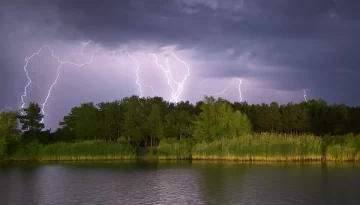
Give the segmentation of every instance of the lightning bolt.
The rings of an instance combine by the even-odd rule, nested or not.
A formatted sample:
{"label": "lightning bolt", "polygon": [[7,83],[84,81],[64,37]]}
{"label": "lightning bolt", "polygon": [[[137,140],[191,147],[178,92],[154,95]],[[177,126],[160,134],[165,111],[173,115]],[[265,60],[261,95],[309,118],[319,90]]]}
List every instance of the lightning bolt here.
{"label": "lightning bolt", "polygon": [[[179,83],[174,80],[169,69],[169,65],[167,70],[160,64],[159,64],[157,56],[154,54],[148,54],[154,57],[155,58],[155,62],[158,68],[159,68],[164,72],[167,79],[167,82],[172,91],[172,101],[175,97],[175,94],[174,96],[175,90],[172,85],[170,81],[174,81],[172,82],[176,84],[179,86]],[[167,56],[166,58],[166,63],[167,61]]]}
{"label": "lightning bolt", "polygon": [[209,94],[207,95],[213,96],[217,95],[221,95],[225,93],[231,86],[230,84],[229,86],[228,86],[223,90],[221,92]]}
{"label": "lightning bolt", "polygon": [[84,50],[87,45],[91,43],[91,40],[87,41],[89,42],[82,43],[82,48],[80,53],[72,53],[72,55],[64,57],[65,59],[73,57],[77,58],[75,57],[77,56],[83,56],[84,54]]}
{"label": "lightning bolt", "polygon": [[239,79],[238,89],[239,93],[239,98],[241,103],[243,101],[241,87],[242,81],[243,80]]}
{"label": "lightning bolt", "polygon": [[[93,51],[90,59],[84,63],[76,63],[69,60],[72,57],[80,56],[84,55],[84,50],[87,45],[91,43],[91,41],[87,41],[89,42],[82,43],[82,48],[80,53],[74,53],[71,55],[66,57],[62,60],[56,55],[54,50],[48,45],[44,45],[40,47],[38,51],[34,53],[25,59],[25,64],[23,68],[25,74],[28,81],[24,88],[24,93],[19,97],[21,98],[20,109],[21,111],[25,106],[25,99],[28,95],[31,90],[32,84],[37,85],[40,90],[43,91],[38,84],[34,82],[30,76],[27,68],[29,63],[31,59],[38,55],[44,50],[46,49],[50,51],[53,58],[55,58],[59,64],[56,69],[56,75],[55,79],[50,86],[47,92],[45,99],[41,105],[41,114],[45,116],[45,108],[52,93],[53,89],[57,83],[60,77],[60,70],[64,64],[74,65],[75,66],[80,67],[91,64],[93,62],[95,53],[99,50]],[[176,81],[172,75],[170,66],[168,62],[168,55],[166,58],[166,65],[167,69],[160,65],[157,58],[155,54],[151,54],[155,59],[156,64],[165,74],[168,80],[168,84],[172,90],[172,101],[177,102],[180,96],[183,92],[185,82],[190,75],[190,69],[186,62],[182,60],[172,52],[169,54],[185,66],[187,70],[187,74],[183,77],[181,81]],[[139,75],[140,69],[140,64],[138,60],[126,50],[123,49],[126,53],[128,57],[134,61],[136,65],[136,84],[138,85],[140,93],[140,98],[144,97],[143,96],[143,87],[149,87],[153,93],[158,96],[153,87],[149,85],[141,84]],[[176,89],[172,86],[172,82],[177,85]],[[179,70],[177,68],[176,74],[178,75]],[[111,51],[114,55],[117,51]],[[43,123],[44,119],[43,117],[40,122]],[[24,114],[22,110],[20,114]],[[102,52],[105,53],[110,53],[108,52]]]}
{"label": "lightning bolt", "polygon": [[150,88],[152,92],[155,96],[159,96],[155,91],[153,87],[149,85],[143,84],[142,85],[149,88]]}
{"label": "lightning bolt", "polygon": [[[140,80],[139,72],[140,68],[140,64],[138,60],[125,49],[120,50],[123,51],[127,54],[127,56],[130,58],[135,62],[136,66],[136,81],[135,83],[139,86],[140,96],[138,97],[142,98],[143,96],[143,91],[142,86],[150,88],[152,92],[155,96],[158,96],[157,91],[156,93],[153,87],[153,86],[148,85],[144,84],[142,84],[139,82]],[[116,51],[115,51],[111,51],[109,52],[116,53]],[[148,56],[144,54],[146,58]],[[118,58],[117,58],[118,60],[120,59]],[[107,53],[109,53],[108,51]]]}
{"label": "lightning bolt", "polygon": [[5,107],[0,110],[0,112],[5,112],[3,111],[10,110],[8,111],[13,110],[13,108],[9,106],[6,105]]}
{"label": "lightning bolt", "polygon": [[183,64],[185,65],[183,66],[185,66],[187,70],[187,74],[184,77],[180,84],[177,94],[175,99],[174,99],[176,103],[178,100],[178,99],[182,93],[183,91],[183,87],[188,77],[190,77],[190,69],[186,63],[182,60],[177,57],[172,51],[171,54],[171,55],[177,60]]}
{"label": "lightning bolt", "polygon": [[[159,68],[164,72],[167,79],[167,82],[172,91],[172,97],[170,101],[177,103],[179,98],[181,95],[183,91],[183,87],[187,79],[190,75],[190,69],[188,65],[184,61],[179,58],[172,52],[169,53],[177,60],[185,66],[187,70],[187,74],[183,77],[183,80],[179,82],[175,80],[171,73],[171,68],[169,64],[168,59],[169,56],[166,56],[165,61],[165,62],[167,69],[166,69],[160,64],[159,64],[157,56],[154,54],[148,54],[155,58],[155,62],[158,68]],[[176,92],[172,84],[173,83],[177,85],[177,90]],[[178,69],[177,72],[176,74],[178,74]]]}
{"label": "lightning bolt", "polygon": [[45,92],[44,91],[40,86],[40,85],[34,82],[32,82],[32,85],[31,83],[30,88],[27,94],[28,94],[32,91],[33,85],[32,87],[33,84],[36,85],[41,92]]}
{"label": "lightning bolt", "polygon": [[[52,57],[56,59],[57,60],[59,64],[56,70],[57,74],[55,79],[51,85],[48,91],[44,101],[41,105],[41,114],[45,116],[45,107],[49,98],[50,98],[53,87],[56,85],[60,76],[60,70],[63,64],[67,64],[74,65],[80,67],[90,64],[91,64],[94,58],[94,54],[98,51],[93,52],[91,57],[89,61],[86,62],[81,64],[72,62],[70,61],[63,61],[57,56],[55,54],[54,50],[48,45],[42,45],[38,51],[34,53],[30,56],[26,58],[25,59],[26,63],[24,67],[24,69],[28,82],[24,88],[24,92],[21,96],[21,104],[20,109],[24,109],[25,103],[24,98],[27,97],[28,92],[27,90],[29,86],[33,83],[34,83],[30,77],[27,68],[28,64],[31,59],[37,55],[44,49],[48,49],[51,53]],[[83,47],[81,51],[81,56],[83,53],[84,47],[90,43],[91,42],[83,43]],[[43,123],[44,119],[45,118],[42,118],[41,123]],[[20,113],[23,114],[23,112]]]}
{"label": "lightning bolt", "polygon": [[140,79],[139,75],[139,71],[140,65],[137,59],[135,58],[126,51],[128,50],[125,50],[125,51],[130,58],[136,63],[136,83],[139,87],[140,95],[139,97],[141,98],[143,97],[142,84],[139,83],[139,79]]}
{"label": "lightning bolt", "polygon": [[307,96],[305,88],[303,91],[304,95],[303,94],[304,100],[306,103],[307,101]]}

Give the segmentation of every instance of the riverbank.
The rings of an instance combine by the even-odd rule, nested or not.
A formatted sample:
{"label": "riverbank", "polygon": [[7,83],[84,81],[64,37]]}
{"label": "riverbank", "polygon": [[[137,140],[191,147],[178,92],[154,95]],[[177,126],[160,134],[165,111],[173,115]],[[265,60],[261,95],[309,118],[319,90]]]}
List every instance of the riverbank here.
{"label": "riverbank", "polygon": [[39,144],[35,143],[31,143],[26,145],[19,145],[16,147],[14,149],[5,160],[16,161],[26,161],[30,160],[43,161],[89,161],[112,160],[135,159],[137,158],[136,148],[127,143],[121,142],[108,142],[100,140],[92,140],[88,141],[83,141],[72,143],[57,143],[46,145]]}
{"label": "riverbank", "polygon": [[136,159],[167,160],[215,160],[261,162],[317,162],[326,161],[355,162],[360,161],[360,142],[359,137],[351,136],[333,136],[321,138],[313,135],[304,135],[298,136],[281,134],[261,133],[263,134],[245,135],[233,138],[225,138],[211,142],[196,143],[194,139],[172,140],[162,140],[157,148],[136,148],[125,141],[113,142],[109,142],[98,140],[84,141],[73,143],[57,143],[46,145],[31,143],[27,145],[18,146],[4,159],[10,161],[29,161],[33,160],[40,161],[107,161]]}
{"label": "riverbank", "polygon": [[211,160],[246,161],[269,161],[274,162],[289,161],[360,161],[360,142],[359,138],[352,135],[342,136],[330,136],[322,138],[312,135],[304,135],[298,136],[281,134],[261,133],[263,134],[246,135],[234,138],[217,140],[209,143],[193,143],[190,141],[162,141],[153,155],[165,160],[176,159]]}

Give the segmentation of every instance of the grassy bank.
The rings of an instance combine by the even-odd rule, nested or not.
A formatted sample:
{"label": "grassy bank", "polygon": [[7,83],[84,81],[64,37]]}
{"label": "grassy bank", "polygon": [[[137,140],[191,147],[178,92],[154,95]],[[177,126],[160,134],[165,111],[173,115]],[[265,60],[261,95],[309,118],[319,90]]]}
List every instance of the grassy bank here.
{"label": "grassy bank", "polygon": [[85,141],[73,143],[56,143],[48,145],[43,145],[35,143],[32,143],[25,146],[17,147],[11,155],[7,157],[7,160],[14,160],[19,161],[23,160],[54,161],[75,161],[98,160],[113,160],[128,159],[132,159],[136,158],[136,151],[134,147],[127,143],[121,142],[113,143],[115,142],[108,142],[97,140],[92,140],[90,141]]}
{"label": "grassy bank", "polygon": [[349,135],[339,136],[327,136],[323,139],[327,145],[326,152],[326,159],[330,161],[360,161],[360,135],[355,136],[352,134],[347,134]]}
{"label": "grassy bank", "polygon": [[[343,136],[326,136],[322,138],[311,135],[293,136],[294,135],[262,133],[263,134],[245,135],[228,139],[224,139],[208,142],[196,143],[194,139],[170,140],[171,139],[162,140],[157,148],[146,149],[146,153],[145,158],[165,160],[189,159],[198,160],[220,160],[243,161],[272,162],[292,162],[307,161],[318,162],[323,160],[330,161],[360,161],[360,136],[349,135]],[[5,159],[10,160],[22,161],[26,160],[49,161],[90,161],[111,160],[136,159],[138,155],[136,148],[125,141],[109,142],[98,140],[91,140],[72,143],[57,143],[46,145],[36,143],[32,143],[25,145],[18,145]]]}
{"label": "grassy bank", "polygon": [[267,161],[271,162],[282,161],[319,161],[323,160],[338,161],[355,161],[360,160],[360,142],[359,137],[349,136],[341,136],[344,140],[340,142],[329,138],[322,138],[311,135],[294,136],[290,135],[263,133],[264,134],[246,135],[234,138],[218,140],[210,143],[193,143],[187,140],[180,142],[176,142],[162,141],[159,146],[156,153],[152,153],[162,159],[186,159],[191,157],[194,160],[225,160],[248,161]]}

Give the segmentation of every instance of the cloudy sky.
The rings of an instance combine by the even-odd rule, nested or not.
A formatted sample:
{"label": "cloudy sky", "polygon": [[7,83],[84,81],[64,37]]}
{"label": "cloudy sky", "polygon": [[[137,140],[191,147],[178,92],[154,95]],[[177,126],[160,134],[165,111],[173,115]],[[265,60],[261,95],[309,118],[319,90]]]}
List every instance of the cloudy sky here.
{"label": "cloudy sky", "polygon": [[[28,82],[25,72],[26,59],[38,52],[33,58],[28,59],[26,69],[32,82],[28,87],[24,103],[35,102],[41,104],[45,102],[46,123],[48,127],[55,127],[63,115],[69,112],[71,107],[90,101],[96,102],[109,101],[132,95],[152,96],[156,94],[167,100],[188,100],[195,102],[202,99],[205,94],[209,95],[214,94],[232,101],[242,100],[251,103],[268,103],[274,101],[281,103],[304,101],[304,89],[307,99],[324,99],[330,103],[345,103],[349,105],[360,105],[360,93],[359,86],[360,70],[359,41],[360,31],[360,3],[355,0],[178,0],[123,0],[119,1],[63,0],[2,0],[0,6],[0,108],[8,106],[18,108],[21,104],[21,97]],[[241,95],[239,93],[239,84],[241,79]],[[48,98],[48,91],[51,87],[51,92]]]}

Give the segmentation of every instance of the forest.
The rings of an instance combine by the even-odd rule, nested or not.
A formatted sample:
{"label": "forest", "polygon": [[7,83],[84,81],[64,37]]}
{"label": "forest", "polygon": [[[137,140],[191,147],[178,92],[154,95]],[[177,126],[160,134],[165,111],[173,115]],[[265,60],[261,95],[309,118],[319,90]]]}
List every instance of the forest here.
{"label": "forest", "polygon": [[325,100],[311,100],[297,104],[291,103],[282,106],[275,102],[268,104],[249,104],[245,102],[236,102],[232,103],[224,99],[205,96],[203,101],[193,104],[187,102],[170,103],[159,97],[140,98],[136,95],[112,102],[92,103],[84,103],[71,109],[70,113],[63,117],[56,131],[45,130],[42,122],[43,116],[39,105],[31,102],[26,109],[16,111],[0,112],[0,160],[107,160],[134,159],[140,156],[147,156],[162,159],[213,159],[255,161],[300,161],[304,160],[319,161],[355,161],[360,160],[360,107],[350,107],[343,104],[328,105]]}

